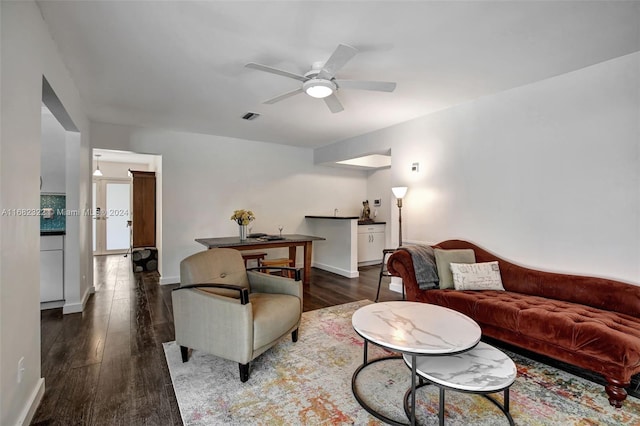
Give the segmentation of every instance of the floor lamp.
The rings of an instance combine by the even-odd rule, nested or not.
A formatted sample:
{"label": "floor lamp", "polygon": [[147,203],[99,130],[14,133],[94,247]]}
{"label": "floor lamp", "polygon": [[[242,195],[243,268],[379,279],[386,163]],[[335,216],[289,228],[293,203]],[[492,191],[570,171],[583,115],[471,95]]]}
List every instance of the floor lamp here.
{"label": "floor lamp", "polygon": [[402,219],[401,214],[402,204],[402,200],[405,196],[408,189],[408,187],[392,187],[392,191],[397,200],[397,204],[399,211],[399,240],[398,247],[402,246]]}

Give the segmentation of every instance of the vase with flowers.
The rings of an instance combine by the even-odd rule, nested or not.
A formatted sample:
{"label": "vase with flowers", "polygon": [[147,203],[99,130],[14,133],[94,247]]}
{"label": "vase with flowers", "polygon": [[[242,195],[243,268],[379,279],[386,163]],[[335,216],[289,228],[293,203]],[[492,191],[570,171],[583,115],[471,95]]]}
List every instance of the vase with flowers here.
{"label": "vase with flowers", "polygon": [[250,210],[245,210],[235,210],[233,214],[230,219],[238,223],[239,229],[240,240],[247,240],[247,227],[255,218],[254,213]]}

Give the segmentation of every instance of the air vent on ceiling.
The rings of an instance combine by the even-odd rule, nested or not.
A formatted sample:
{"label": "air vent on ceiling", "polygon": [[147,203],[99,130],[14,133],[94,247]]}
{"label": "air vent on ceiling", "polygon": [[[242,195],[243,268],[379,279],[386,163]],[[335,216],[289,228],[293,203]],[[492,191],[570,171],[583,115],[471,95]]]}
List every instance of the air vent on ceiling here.
{"label": "air vent on ceiling", "polygon": [[260,115],[259,113],[249,112],[247,112],[242,118],[246,120],[253,120],[259,117]]}

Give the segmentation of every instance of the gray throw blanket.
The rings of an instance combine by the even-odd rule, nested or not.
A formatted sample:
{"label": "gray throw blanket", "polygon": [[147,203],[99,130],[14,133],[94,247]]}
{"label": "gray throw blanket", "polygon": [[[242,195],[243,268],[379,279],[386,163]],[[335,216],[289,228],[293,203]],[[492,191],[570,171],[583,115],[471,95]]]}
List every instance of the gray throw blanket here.
{"label": "gray throw blanket", "polygon": [[439,281],[435,259],[435,255],[432,247],[425,245],[410,245],[398,248],[406,251],[411,255],[417,282],[420,289],[429,289],[438,287]]}

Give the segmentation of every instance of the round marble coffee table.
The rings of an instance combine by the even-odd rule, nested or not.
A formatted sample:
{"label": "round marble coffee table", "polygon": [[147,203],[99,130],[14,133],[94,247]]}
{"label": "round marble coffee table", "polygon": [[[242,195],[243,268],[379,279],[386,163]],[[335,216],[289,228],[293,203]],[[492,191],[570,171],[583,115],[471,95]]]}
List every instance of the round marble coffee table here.
{"label": "round marble coffee table", "polygon": [[390,356],[368,361],[368,342],[398,352],[409,357],[411,361],[411,403],[408,415],[411,425],[415,425],[415,401],[417,373],[417,358],[421,356],[438,355],[451,355],[468,351],[477,345],[481,336],[481,330],[476,322],[462,313],[440,306],[416,302],[397,301],[376,303],[358,309],[352,316],[352,324],[355,331],[364,339],[363,364],[357,368],[352,377],[352,392],[362,407],[379,419],[393,425],[404,425],[408,424],[387,417],[370,407],[359,395],[356,384],[359,373],[369,365],[383,360],[400,358],[400,356]]}
{"label": "round marble coffee table", "polygon": [[[418,376],[429,381],[417,387],[433,384],[439,387],[439,424],[444,426],[445,402],[445,390],[449,389],[461,392],[480,394],[492,402],[506,415],[510,425],[515,425],[509,410],[509,389],[515,380],[517,373],[516,365],[511,358],[498,349],[483,342],[479,342],[474,348],[461,354],[438,357],[412,357],[407,355],[403,356],[405,362],[411,369],[415,363]],[[488,394],[504,391],[503,405]],[[410,413],[408,402],[412,390],[408,390],[405,396],[405,412]]]}

